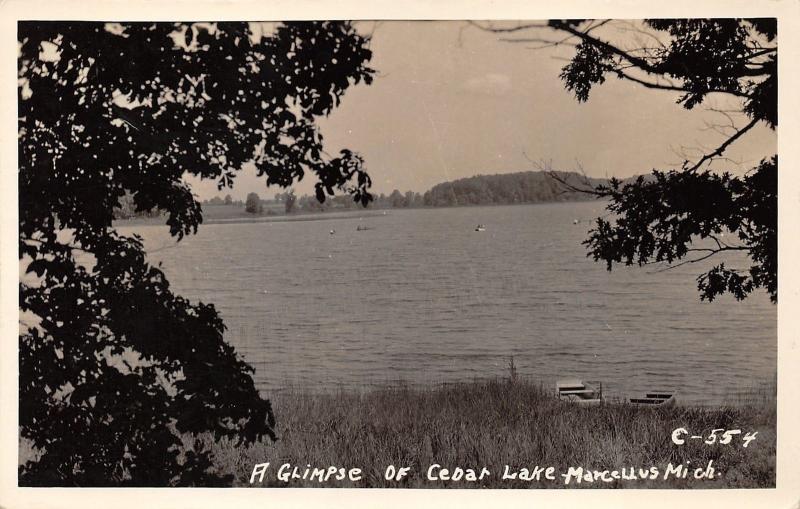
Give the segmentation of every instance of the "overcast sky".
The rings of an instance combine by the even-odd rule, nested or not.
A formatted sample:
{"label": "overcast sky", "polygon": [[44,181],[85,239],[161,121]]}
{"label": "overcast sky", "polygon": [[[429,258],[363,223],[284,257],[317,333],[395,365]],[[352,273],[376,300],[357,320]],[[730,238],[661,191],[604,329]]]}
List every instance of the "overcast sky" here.
{"label": "overcast sky", "polygon": [[[480,174],[504,173],[536,169],[531,161],[552,161],[554,169],[573,170],[579,163],[589,176],[626,176],[668,168],[683,160],[675,151],[682,147],[716,147],[723,139],[719,133],[705,129],[705,122],[725,122],[720,115],[706,110],[705,106],[729,107],[719,95],[691,112],[675,104],[678,94],[652,90],[612,78],[592,90],[588,103],[578,103],[558,78],[569,49],[531,49],[529,44],[502,42],[498,36],[457,21],[435,22],[359,22],[359,31],[373,32],[371,65],[379,73],[371,86],[361,85],[348,89],[340,107],[320,122],[328,154],[346,147],[362,154],[373,181],[373,192],[389,194],[393,189],[423,192],[439,182]],[[727,165],[740,174],[765,156],[776,152],[776,134],[763,126],[751,131],[730,149],[728,155],[743,162],[741,169]],[[267,198],[281,190],[266,186],[250,168],[242,172],[231,195],[241,199],[252,190]],[[191,183],[201,199],[220,194],[213,182]],[[313,176],[296,187],[300,194],[311,193]]]}

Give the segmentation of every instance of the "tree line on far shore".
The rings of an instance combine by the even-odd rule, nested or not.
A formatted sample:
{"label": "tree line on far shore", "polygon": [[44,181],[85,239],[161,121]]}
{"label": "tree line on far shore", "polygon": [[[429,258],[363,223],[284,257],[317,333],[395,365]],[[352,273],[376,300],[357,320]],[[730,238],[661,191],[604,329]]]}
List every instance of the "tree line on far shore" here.
{"label": "tree line on far shore", "polygon": [[[607,181],[587,177],[574,172],[555,172],[563,182],[542,171],[527,171],[514,173],[490,175],[479,175],[438,184],[424,193],[410,191],[402,192],[396,189],[389,194],[374,195],[374,200],[368,204],[367,209],[384,209],[516,204],[586,200],[593,197],[573,189],[582,187],[591,188]],[[201,203],[207,206],[231,205],[244,208],[248,213],[256,215],[301,212],[320,212],[336,209],[353,209],[362,207],[346,194],[329,197],[321,204],[314,195],[297,196],[291,188],[288,192],[277,193],[272,200],[262,198],[255,192],[249,193],[245,201],[233,200],[229,194],[224,197],[216,196]]]}

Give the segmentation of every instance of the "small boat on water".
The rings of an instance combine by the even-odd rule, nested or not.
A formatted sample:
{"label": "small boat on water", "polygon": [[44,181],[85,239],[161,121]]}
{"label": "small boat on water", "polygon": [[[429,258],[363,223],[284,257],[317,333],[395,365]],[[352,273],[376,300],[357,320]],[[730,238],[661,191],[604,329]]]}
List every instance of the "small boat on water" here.
{"label": "small boat on water", "polygon": [[483,224],[479,224],[475,229],[476,232],[482,232],[486,230],[485,226]]}
{"label": "small boat on water", "polygon": [[676,400],[674,394],[666,391],[655,391],[645,393],[644,397],[629,398],[629,403],[636,406],[649,407],[670,407],[675,405]]}
{"label": "small boat on water", "polygon": [[357,231],[367,231],[369,228],[365,226],[359,225],[357,227]]}
{"label": "small boat on water", "polygon": [[602,390],[602,383],[598,381],[585,381],[578,379],[565,379],[556,382],[556,395],[560,400],[567,401],[584,405],[598,405],[603,401]]}

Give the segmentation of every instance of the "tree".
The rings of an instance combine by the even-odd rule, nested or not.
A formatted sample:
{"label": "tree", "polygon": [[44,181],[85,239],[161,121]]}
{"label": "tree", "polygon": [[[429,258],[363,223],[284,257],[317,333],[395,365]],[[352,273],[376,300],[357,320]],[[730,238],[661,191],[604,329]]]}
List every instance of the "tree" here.
{"label": "tree", "polygon": [[252,192],[247,195],[245,204],[245,208],[246,212],[253,214],[261,214],[263,211],[263,207],[259,196],[256,192]]}
{"label": "tree", "polygon": [[395,189],[388,197],[389,203],[392,208],[401,208],[404,204],[404,199],[403,195],[399,190]]}
{"label": "tree", "polygon": [[148,486],[220,484],[231,479],[212,470],[208,451],[187,437],[207,434],[250,442],[275,435],[271,403],[259,395],[251,376],[253,370],[224,339],[225,326],[213,304],[191,302],[173,292],[162,270],[148,264],[141,237],[119,234],[112,226],[113,209],[128,191],[137,210],[164,209],[170,233],[179,240],[197,231],[203,211],[183,178],[186,172],[230,188],[241,166],[251,160],[267,183],[285,187],[309,172],[316,177],[322,194],[345,190],[366,205],[370,181],[357,155],[345,150],[332,159],[325,155],[316,119],[330,113],[350,85],[371,82],[369,42],[345,22],[286,23],[260,38],[248,23],[157,23],[19,22],[18,98],[19,150],[19,257],[26,274],[20,278],[19,394],[20,434],[42,452],[40,460],[20,466],[19,484],[61,486],[110,485]]}
{"label": "tree", "polygon": [[297,201],[297,197],[295,194],[293,189],[290,189],[285,193],[283,201],[284,201],[285,213],[289,214],[293,212]]}
{"label": "tree", "polygon": [[113,219],[128,219],[136,217],[155,217],[161,214],[157,207],[150,210],[141,211],[137,211],[132,194],[127,191],[122,197],[121,195],[118,205],[113,210]]}
{"label": "tree", "polygon": [[384,193],[381,193],[378,197],[376,201],[376,204],[381,208],[385,208],[389,207],[389,203],[388,198]]}
{"label": "tree", "polygon": [[323,212],[329,208],[330,208],[332,201],[321,202],[315,198],[317,197],[307,195],[303,195],[303,196],[296,200],[296,206],[300,209],[307,212]]}
{"label": "tree", "polygon": [[[721,261],[697,277],[701,299],[710,300],[729,291],[739,301],[758,288],[764,288],[773,302],[777,302],[777,155],[765,159],[742,176],[710,168],[712,162],[722,160],[727,149],[759,123],[774,130],[777,125],[777,24],[774,18],[751,19],[651,19],[638,24],[625,21],[597,20],[552,20],[546,23],[527,23],[512,27],[481,26],[486,30],[511,36],[510,40],[537,44],[541,47],[570,46],[575,52],[559,76],[578,101],[588,101],[591,90],[611,76],[651,89],[671,91],[678,94],[677,102],[688,110],[700,105],[712,94],[726,97],[735,104],[735,111],[719,111],[730,123],[712,126],[725,137],[719,145],[694,161],[686,160],[680,168],[652,171],[652,175],[624,183],[614,178],[610,184],[584,190],[609,200],[610,219],[599,218],[585,243],[590,257],[605,262],[610,271],[615,264],[640,265],[666,262],[670,267],[699,262],[737,252],[747,254],[750,267],[734,268],[729,260]],[[613,38],[612,26],[637,35],[629,46]],[[735,117],[744,117],[744,126],[736,127]]]}
{"label": "tree", "polygon": [[225,198],[224,199],[224,203],[225,205],[229,205],[233,204],[233,200],[230,194],[226,194]]}
{"label": "tree", "polygon": [[351,197],[346,195],[337,195],[332,198],[331,203],[332,208],[347,209],[351,209],[359,205],[355,204]]}

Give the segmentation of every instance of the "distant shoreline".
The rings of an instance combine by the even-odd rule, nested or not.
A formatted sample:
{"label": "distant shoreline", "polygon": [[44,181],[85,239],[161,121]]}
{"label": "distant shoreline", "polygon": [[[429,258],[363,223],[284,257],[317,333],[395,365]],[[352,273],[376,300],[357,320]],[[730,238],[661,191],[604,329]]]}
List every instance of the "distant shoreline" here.
{"label": "distant shoreline", "polygon": [[[202,225],[257,223],[315,221],[341,219],[355,219],[369,217],[381,217],[385,215],[384,211],[366,210],[362,211],[352,210],[351,211],[315,213],[313,212],[288,215],[262,215],[247,217],[208,217],[204,215]],[[114,220],[113,225],[117,227],[149,225],[156,226],[165,224],[163,215],[158,217],[137,218]]]}
{"label": "distant shoreline", "polygon": [[[406,207],[379,209],[348,209],[336,211],[306,212],[296,212],[291,214],[259,215],[254,215],[244,212],[243,208],[229,205],[216,205],[206,206],[203,211],[203,225],[258,223],[307,221],[316,221],[340,219],[353,219],[382,217],[397,211],[416,210],[432,210],[474,208],[488,208],[582,203],[594,201],[604,201],[593,198],[584,200],[577,200],[513,203],[497,203],[474,205],[429,206],[423,207]],[[140,217],[125,219],[116,219],[112,222],[114,227],[141,226],[159,226],[165,224],[165,215],[154,217]],[[229,209],[224,213],[220,213],[219,209]],[[238,214],[230,214],[236,211]]]}

